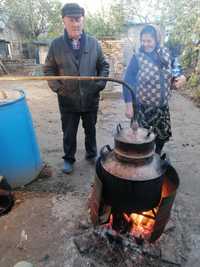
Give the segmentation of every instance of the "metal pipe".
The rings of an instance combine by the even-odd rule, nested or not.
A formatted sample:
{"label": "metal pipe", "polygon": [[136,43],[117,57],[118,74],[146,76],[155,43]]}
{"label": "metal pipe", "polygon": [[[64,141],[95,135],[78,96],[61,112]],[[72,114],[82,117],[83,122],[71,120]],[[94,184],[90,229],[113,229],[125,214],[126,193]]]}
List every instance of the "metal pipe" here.
{"label": "metal pipe", "polygon": [[55,80],[75,80],[82,81],[87,80],[89,81],[102,80],[114,82],[121,84],[127,88],[131,94],[132,100],[132,104],[134,112],[133,118],[131,119],[131,123],[132,125],[134,121],[137,121],[137,108],[136,99],[134,91],[134,88],[124,81],[122,80],[109,77],[97,76],[2,76],[4,77],[0,77],[0,81],[24,81],[35,80],[37,81],[46,80],[50,81]]}

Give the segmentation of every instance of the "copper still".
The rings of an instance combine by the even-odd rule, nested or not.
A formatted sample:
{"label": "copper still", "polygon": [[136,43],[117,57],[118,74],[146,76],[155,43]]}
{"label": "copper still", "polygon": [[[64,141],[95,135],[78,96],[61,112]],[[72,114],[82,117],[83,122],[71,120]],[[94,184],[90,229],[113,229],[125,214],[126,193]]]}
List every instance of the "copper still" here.
{"label": "copper still", "polygon": [[97,161],[96,168],[96,172],[103,185],[103,198],[106,204],[112,206],[112,209],[117,212],[138,212],[152,209],[158,205],[161,198],[161,194],[164,174],[166,170],[167,165],[165,160],[155,153],[155,137],[154,133],[146,129],[138,127],[136,121],[133,122],[130,128],[124,128],[119,124],[116,129],[116,133],[114,137],[114,150],[108,144],[102,148],[100,152],[100,156]]}

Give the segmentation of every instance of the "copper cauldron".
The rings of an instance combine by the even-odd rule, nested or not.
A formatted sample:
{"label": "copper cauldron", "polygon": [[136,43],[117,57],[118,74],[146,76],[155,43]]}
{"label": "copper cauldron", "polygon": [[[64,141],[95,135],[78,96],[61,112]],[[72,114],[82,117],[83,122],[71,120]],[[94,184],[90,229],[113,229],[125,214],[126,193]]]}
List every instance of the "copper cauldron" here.
{"label": "copper cauldron", "polygon": [[115,138],[114,136],[115,146],[113,150],[108,144],[102,148],[100,152],[100,156],[97,161],[96,168],[96,172],[103,185],[103,198],[106,204],[112,206],[112,209],[117,211],[132,212],[138,212],[153,209],[158,205],[161,197],[161,192],[163,181],[163,176],[166,170],[166,161],[155,153],[155,137],[154,133],[143,128],[137,127],[124,128],[120,125],[118,125],[116,131]]}

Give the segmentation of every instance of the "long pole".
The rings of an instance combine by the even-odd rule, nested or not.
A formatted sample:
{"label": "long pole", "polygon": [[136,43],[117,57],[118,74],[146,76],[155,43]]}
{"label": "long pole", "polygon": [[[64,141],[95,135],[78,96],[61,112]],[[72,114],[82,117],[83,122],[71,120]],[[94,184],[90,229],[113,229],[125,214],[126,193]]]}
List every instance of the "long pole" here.
{"label": "long pole", "polygon": [[75,80],[82,81],[86,80],[91,81],[98,80],[102,80],[114,82],[121,84],[127,88],[131,94],[132,99],[132,103],[134,112],[134,117],[133,115],[132,121],[137,121],[137,108],[136,99],[134,91],[134,88],[124,81],[122,80],[109,77],[97,76],[1,76],[0,79],[0,81],[25,81],[34,80],[38,81],[45,80],[49,81],[56,80]]}

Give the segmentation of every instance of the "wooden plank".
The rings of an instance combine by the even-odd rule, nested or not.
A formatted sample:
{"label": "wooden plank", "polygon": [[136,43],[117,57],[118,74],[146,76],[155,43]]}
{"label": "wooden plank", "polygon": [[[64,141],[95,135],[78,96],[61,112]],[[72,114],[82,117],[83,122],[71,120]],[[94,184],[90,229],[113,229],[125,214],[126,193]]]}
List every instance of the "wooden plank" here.
{"label": "wooden plank", "polygon": [[0,61],[0,66],[5,74],[9,74],[9,73],[1,60]]}

